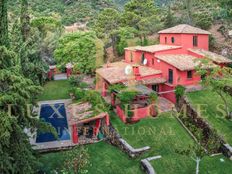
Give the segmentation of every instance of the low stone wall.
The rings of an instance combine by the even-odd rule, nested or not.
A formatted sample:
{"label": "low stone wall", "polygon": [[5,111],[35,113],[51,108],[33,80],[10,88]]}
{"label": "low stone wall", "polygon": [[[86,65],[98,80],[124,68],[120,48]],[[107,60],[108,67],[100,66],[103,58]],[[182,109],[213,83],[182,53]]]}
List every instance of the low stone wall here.
{"label": "low stone wall", "polygon": [[225,92],[232,96],[232,87],[228,86],[225,86],[224,89]]}
{"label": "low stone wall", "polygon": [[135,149],[122,138],[112,125],[108,126],[104,126],[104,128],[102,130],[104,134],[106,137],[106,141],[113,145],[118,147],[123,151],[126,153],[132,158],[136,157],[149,150],[150,148],[151,147],[147,146],[140,148]]}
{"label": "low stone wall", "polygon": [[148,174],[156,174],[155,170],[154,169],[148,160],[144,159],[142,161],[141,159],[141,164],[144,171]]}
{"label": "low stone wall", "polygon": [[[198,113],[188,100],[186,96],[183,96],[178,102],[176,105],[176,108],[179,113],[184,112],[183,110],[185,109],[186,115],[191,121],[192,124],[197,128],[201,129],[205,140],[206,142],[212,135],[216,133],[214,131],[207,122],[201,117],[200,117]],[[228,144],[227,146],[225,142],[219,135],[216,135],[217,142],[221,143],[220,144],[220,148],[219,146],[218,151],[223,153],[225,156],[230,158],[232,157],[231,148]],[[217,151],[213,152],[216,153],[216,152]],[[193,131],[192,133],[194,133]]]}
{"label": "low stone wall", "polygon": [[152,165],[151,165],[150,161],[154,160],[159,159],[162,157],[160,156],[153,156],[155,157],[151,157],[141,160],[141,165],[143,170],[148,174],[156,174],[156,172]]}
{"label": "low stone wall", "polygon": [[231,161],[232,159],[232,147],[228,144],[222,144],[221,149],[221,150],[226,157],[230,158]]}

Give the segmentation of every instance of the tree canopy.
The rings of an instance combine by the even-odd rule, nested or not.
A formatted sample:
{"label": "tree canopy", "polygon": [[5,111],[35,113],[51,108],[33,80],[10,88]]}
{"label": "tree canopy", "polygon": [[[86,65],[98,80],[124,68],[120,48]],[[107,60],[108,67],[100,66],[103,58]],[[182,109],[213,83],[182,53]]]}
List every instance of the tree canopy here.
{"label": "tree canopy", "polygon": [[2,45],[9,46],[8,30],[8,24],[7,9],[7,0],[0,0],[0,46]]}
{"label": "tree canopy", "polygon": [[[96,45],[98,41],[97,37],[96,37],[95,33],[91,32],[74,32],[76,33],[67,34],[60,38],[57,49],[55,51],[54,55],[56,60],[58,64],[64,65],[68,63],[72,63],[77,71],[82,73],[91,74],[95,72],[97,59],[103,59],[103,57],[97,57],[97,55],[103,56],[103,54],[97,54]],[[98,48],[99,46],[101,47],[102,46],[98,44]],[[103,49],[99,49],[100,52]]]}

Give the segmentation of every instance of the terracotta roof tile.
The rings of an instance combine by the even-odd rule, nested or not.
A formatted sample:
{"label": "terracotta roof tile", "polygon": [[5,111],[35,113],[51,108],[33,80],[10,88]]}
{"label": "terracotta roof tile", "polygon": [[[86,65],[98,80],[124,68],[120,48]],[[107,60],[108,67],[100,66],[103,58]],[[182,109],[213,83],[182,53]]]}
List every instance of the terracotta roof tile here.
{"label": "terracotta roof tile", "polygon": [[182,24],[166,29],[162,30],[158,32],[159,34],[166,33],[176,33],[191,34],[209,34],[207,35],[211,34],[211,33],[205,30],[203,30],[199,28],[194,27],[186,24]]}
{"label": "terracotta roof tile", "polygon": [[213,61],[217,63],[232,63],[232,60],[225,57],[209,51],[207,51],[203,49],[189,49],[189,51],[190,51],[203,56],[207,58],[212,60]]}
{"label": "terracotta roof tile", "polygon": [[[125,72],[125,67],[131,64],[126,63],[121,61],[122,62],[117,62],[106,65],[103,66],[103,68],[97,69],[96,72],[110,83],[113,84],[118,83],[120,82],[129,80],[134,79],[134,76],[132,75],[126,75]],[[139,66],[139,68],[141,76],[146,76],[160,74],[161,72],[160,70],[156,70],[152,68],[144,66]]]}
{"label": "terracotta roof tile", "polygon": [[136,85],[142,84],[143,85],[152,85],[165,83],[167,80],[165,78],[161,78],[157,77],[157,78],[144,79],[140,80],[135,80],[127,81],[123,83],[125,86]]}
{"label": "terracotta roof tile", "polygon": [[[199,58],[194,57],[190,55],[183,54],[175,55],[168,54],[166,55],[161,55],[155,56],[159,59],[173,66],[182,71],[193,70],[199,65],[201,61],[200,60]],[[211,65],[208,66],[204,68],[209,68],[217,66],[215,65],[209,64]]]}
{"label": "terracotta roof tile", "polygon": [[152,53],[165,50],[176,49],[181,48],[181,46],[168,45],[164,45],[159,44],[159,45],[144,46],[140,46],[132,47],[124,48],[127,50],[132,50],[132,51],[136,50],[141,51],[148,52]]}

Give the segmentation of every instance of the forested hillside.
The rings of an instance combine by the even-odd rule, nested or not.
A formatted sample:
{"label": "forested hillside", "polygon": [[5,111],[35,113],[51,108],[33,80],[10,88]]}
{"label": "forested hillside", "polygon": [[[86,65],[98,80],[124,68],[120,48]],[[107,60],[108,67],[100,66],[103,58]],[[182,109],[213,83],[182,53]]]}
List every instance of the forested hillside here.
{"label": "forested hillside", "polygon": [[[156,40],[146,40],[146,38],[152,37],[156,33],[158,29],[167,28],[182,23],[186,23],[206,30],[210,30],[213,34],[210,41],[211,48],[222,52],[222,45],[228,48],[226,52],[231,52],[230,43],[228,33],[231,29],[230,23],[231,15],[231,5],[229,0],[215,1],[217,0],[151,0],[150,3],[154,2],[154,6],[156,9],[154,13],[146,12],[147,7],[141,7],[144,11],[143,14],[137,13],[137,12],[133,14],[133,11],[141,10],[139,6],[146,3],[146,0],[135,1],[135,3],[130,5],[130,0],[51,0],[47,1],[33,0],[28,0],[29,5],[28,6],[31,20],[47,16],[51,17],[57,21],[63,26],[69,26],[78,23],[78,25],[86,24],[89,30],[94,30],[99,38],[103,40],[106,45],[113,42],[117,43],[117,45],[111,44],[116,55],[116,57],[123,54],[124,47],[133,45],[144,44],[135,38],[141,38],[141,34],[146,35],[145,40],[145,44],[149,44],[157,42]],[[9,10],[9,16],[10,28],[12,27],[20,13],[20,8],[17,7],[20,5],[20,0],[9,0],[8,4]],[[138,19],[140,15],[146,15],[150,13],[153,19],[149,18]],[[44,55],[50,58],[54,49],[52,45],[52,49],[45,50],[49,55]],[[105,30],[104,30],[104,26],[108,26],[114,23],[113,28],[109,27]],[[104,37],[102,35],[102,31],[104,31]],[[118,50],[118,54],[116,54],[116,49]],[[130,9],[126,8],[131,5]],[[133,25],[134,21],[137,25]],[[107,29],[112,33],[108,33]],[[125,37],[125,33],[129,33]],[[156,23],[153,22],[156,18]],[[131,27],[134,29],[132,32]],[[114,38],[112,36],[113,33]]]}
{"label": "forested hillside", "polygon": [[[110,0],[57,0],[30,0],[28,1],[29,5],[29,9],[31,13],[31,15],[38,16],[44,16],[52,14],[50,13],[55,13],[59,15],[60,16],[62,20],[62,24],[67,25],[80,21],[88,21],[90,20],[97,15],[98,12],[105,8],[113,7],[114,3]],[[20,9],[16,7],[20,4],[20,0],[9,0],[9,6],[10,12],[14,14],[13,16],[17,15],[20,13]]]}

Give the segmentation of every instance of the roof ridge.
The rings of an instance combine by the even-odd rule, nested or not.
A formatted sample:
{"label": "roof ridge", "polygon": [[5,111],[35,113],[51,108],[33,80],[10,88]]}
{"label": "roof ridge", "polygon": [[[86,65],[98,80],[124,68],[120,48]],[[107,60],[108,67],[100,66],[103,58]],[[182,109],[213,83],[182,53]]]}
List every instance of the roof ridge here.
{"label": "roof ridge", "polygon": [[189,26],[187,24],[183,24],[182,23],[183,27],[181,32],[184,32],[185,28]]}

